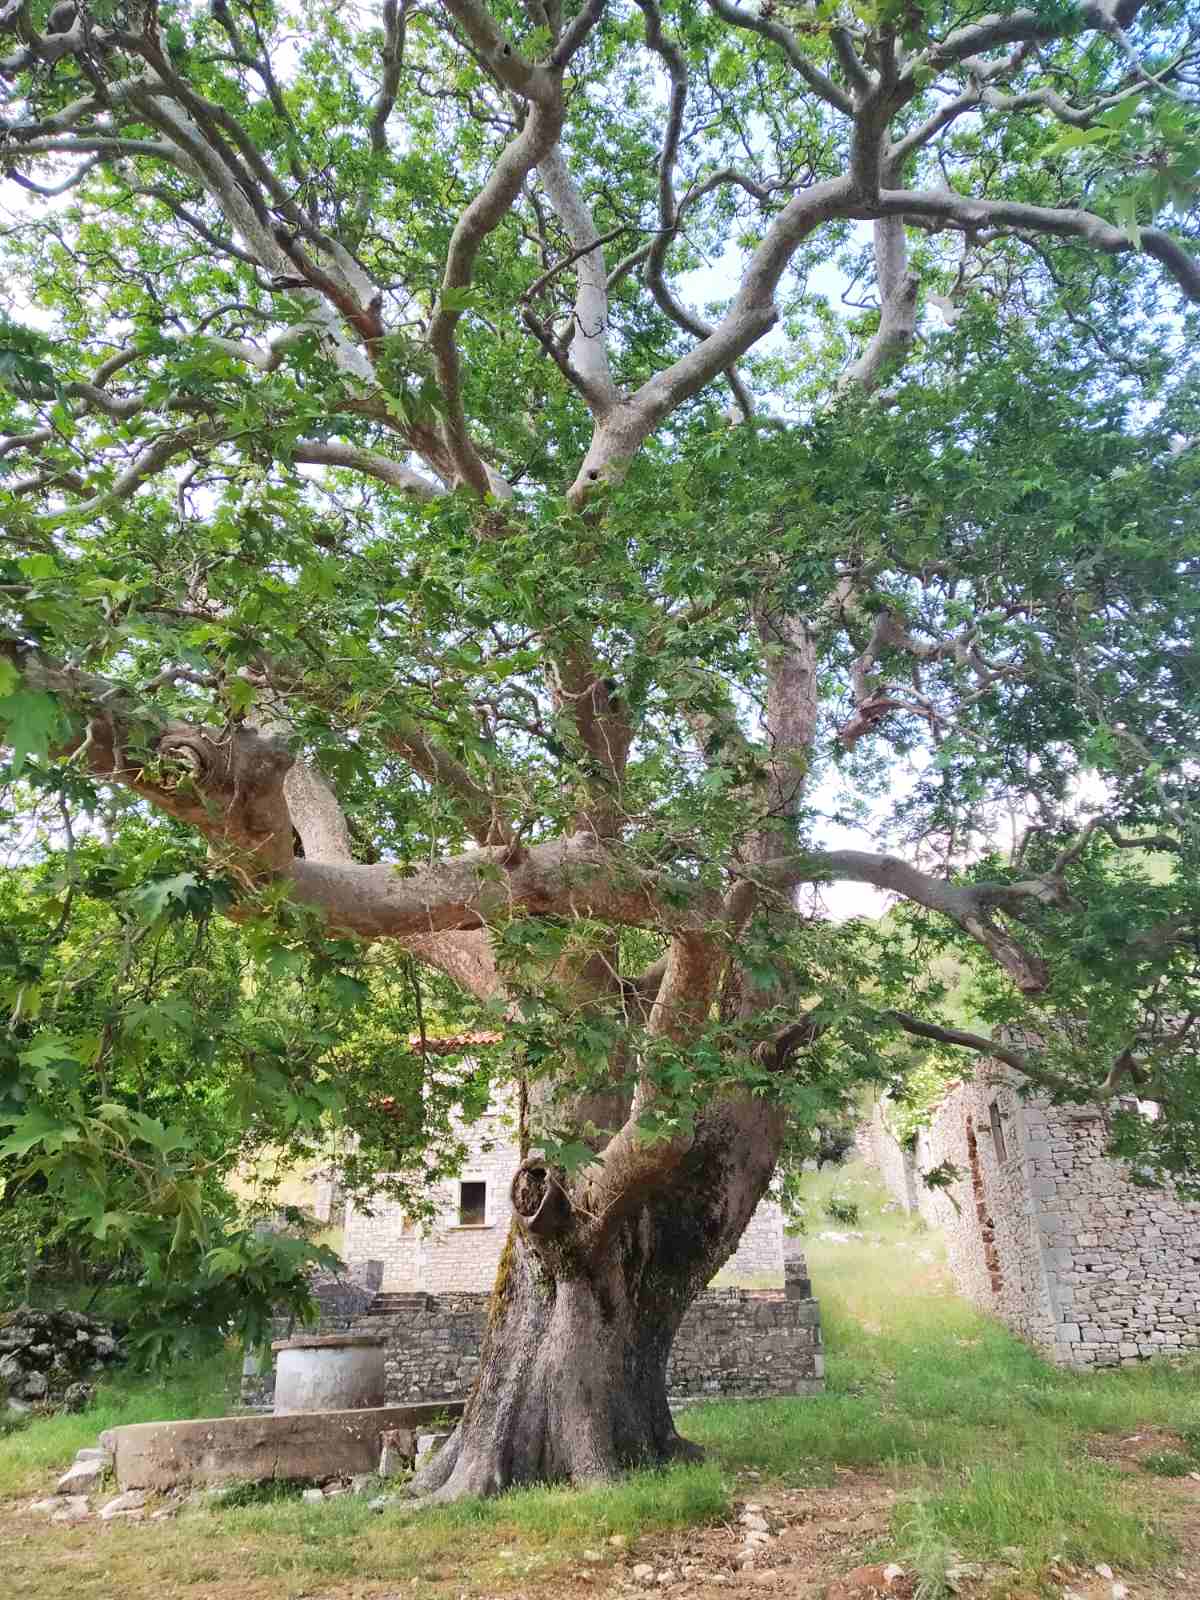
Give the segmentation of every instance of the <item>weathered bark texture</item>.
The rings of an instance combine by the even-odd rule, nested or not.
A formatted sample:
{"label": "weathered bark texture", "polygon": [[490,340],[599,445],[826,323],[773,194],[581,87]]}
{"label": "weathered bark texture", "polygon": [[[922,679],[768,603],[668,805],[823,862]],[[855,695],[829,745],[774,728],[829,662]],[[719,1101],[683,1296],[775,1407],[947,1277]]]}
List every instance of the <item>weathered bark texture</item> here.
{"label": "weathered bark texture", "polygon": [[414,1481],[414,1494],[448,1500],[537,1481],[606,1479],[634,1466],[658,1465],[701,1452],[677,1433],[667,1400],[666,1367],[677,1329],[690,1303],[732,1252],[771,1177],[780,1132],[778,1115],[756,1102],[727,1103],[712,1114],[662,1193],[616,1223],[576,1209],[566,1180],[531,1160],[517,1172],[512,1190],[516,1215],[497,1279],[478,1381],[455,1435]]}

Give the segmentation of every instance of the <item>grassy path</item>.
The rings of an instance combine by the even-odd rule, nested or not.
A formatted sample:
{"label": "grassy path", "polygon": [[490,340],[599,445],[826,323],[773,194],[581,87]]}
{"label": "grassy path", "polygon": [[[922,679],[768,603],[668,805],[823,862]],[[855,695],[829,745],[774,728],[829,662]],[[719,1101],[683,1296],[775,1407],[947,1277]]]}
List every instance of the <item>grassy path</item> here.
{"label": "grassy path", "polygon": [[[0,1441],[0,1592],[41,1600],[299,1600],[399,1600],[399,1596],[527,1596],[550,1600],[639,1592],[636,1564],[654,1567],[654,1588],[693,1600],[741,1589],[813,1600],[857,1563],[896,1561],[908,1574],[900,1590],[923,1600],[1031,1600],[1043,1596],[1110,1600],[1113,1585],[1094,1571],[1107,1567],[1133,1600],[1200,1594],[1200,1479],[1200,1365],[1149,1366],[1091,1375],[1060,1373],[953,1295],[936,1240],[881,1206],[883,1197],[865,1173],[853,1169],[813,1182],[815,1217],[831,1185],[860,1204],[859,1239],[822,1240],[821,1231],[847,1233],[847,1225],[813,1220],[808,1258],[825,1320],[829,1392],[820,1399],[694,1406],[682,1426],[709,1449],[708,1463],[587,1491],[533,1490],[431,1513],[375,1515],[354,1496],[312,1506],[291,1495],[193,1507],[159,1523],[52,1525],[26,1507],[99,1427],[153,1417],[211,1414],[227,1376],[214,1365],[162,1386],[111,1384],[90,1416],[49,1420]],[[763,1507],[773,1539],[753,1569],[737,1571],[738,1513],[746,1502]]]}

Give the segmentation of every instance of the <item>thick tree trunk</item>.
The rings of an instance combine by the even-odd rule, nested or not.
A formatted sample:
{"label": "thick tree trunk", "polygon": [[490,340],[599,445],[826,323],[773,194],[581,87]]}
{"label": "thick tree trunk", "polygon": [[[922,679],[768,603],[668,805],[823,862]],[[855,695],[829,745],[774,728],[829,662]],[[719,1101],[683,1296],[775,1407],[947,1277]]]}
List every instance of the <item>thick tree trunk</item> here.
{"label": "thick tree trunk", "polygon": [[489,1495],[512,1485],[539,1481],[604,1479],[636,1465],[664,1463],[692,1450],[676,1433],[667,1401],[665,1367],[679,1318],[674,1314],[648,1316],[633,1294],[621,1261],[615,1258],[593,1276],[553,1274],[514,1224],[500,1272],[482,1354],[481,1375],[459,1429],[413,1487],[449,1500],[467,1494]]}
{"label": "thick tree trunk", "polygon": [[667,1401],[666,1366],[681,1319],[697,1293],[732,1252],[768,1182],[774,1165],[778,1117],[758,1102],[719,1113],[660,1193],[612,1227],[595,1230],[595,1218],[574,1211],[569,1193],[533,1162],[514,1180],[515,1219],[500,1267],[481,1357],[481,1374],[456,1433],[413,1483],[414,1494],[448,1500],[537,1481],[609,1479],[626,1469],[701,1455],[676,1430]]}

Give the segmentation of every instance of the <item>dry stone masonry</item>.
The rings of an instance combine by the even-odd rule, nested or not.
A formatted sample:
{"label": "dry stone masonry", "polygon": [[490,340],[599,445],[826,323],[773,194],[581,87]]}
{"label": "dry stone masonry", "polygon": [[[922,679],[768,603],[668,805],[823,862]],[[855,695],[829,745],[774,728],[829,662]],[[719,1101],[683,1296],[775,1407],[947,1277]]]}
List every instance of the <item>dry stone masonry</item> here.
{"label": "dry stone masonry", "polygon": [[36,1405],[60,1404],[71,1410],[82,1409],[91,1398],[91,1387],[81,1380],[124,1358],[118,1341],[107,1326],[81,1312],[66,1310],[35,1310],[25,1306],[0,1319],[0,1403],[6,1396],[10,1407],[20,1410]]}
{"label": "dry stone masonry", "polygon": [[[824,1388],[824,1364],[818,1303],[812,1298],[803,1259],[788,1263],[788,1290],[781,1291],[709,1290],[698,1297],[684,1319],[676,1339],[668,1372],[668,1388],[673,1399],[815,1395]],[[370,1312],[357,1316],[322,1315],[320,1333],[348,1330],[385,1336],[386,1404],[393,1406],[419,1401],[456,1400],[467,1393],[476,1379],[489,1298],[484,1292],[434,1295],[415,1292],[380,1295]],[[273,1394],[273,1374],[249,1369],[243,1378],[242,1399],[246,1405],[270,1405]],[[285,1335],[287,1326],[281,1318],[276,1331]]]}
{"label": "dry stone masonry", "polygon": [[[380,1262],[384,1292],[444,1294],[488,1292],[494,1281],[512,1215],[509,1187],[520,1160],[510,1100],[501,1094],[486,1115],[458,1127],[468,1154],[459,1177],[436,1184],[431,1194],[437,1211],[433,1223],[417,1224],[407,1218],[400,1203],[381,1192],[366,1203],[350,1200],[345,1207],[341,1254],[352,1264]],[[780,1290],[783,1285],[783,1215],[777,1200],[769,1194],[756,1209],[733,1256],[714,1280],[714,1286]],[[323,1220],[332,1220],[332,1194],[323,1192],[322,1200],[330,1212]]]}
{"label": "dry stone masonry", "polygon": [[[994,1314],[1060,1364],[1082,1367],[1111,1366],[1200,1347],[1200,1206],[1183,1202],[1169,1192],[1135,1185],[1125,1164],[1107,1157],[1108,1128],[1104,1112],[1096,1106],[1054,1106],[1041,1097],[1023,1100],[1016,1094],[1014,1073],[992,1062],[947,1095],[911,1150],[902,1149],[888,1129],[878,1105],[870,1124],[860,1131],[859,1148],[878,1168],[894,1198],[945,1234],[951,1268],[962,1293]],[[961,1175],[948,1191],[929,1190],[919,1176],[948,1160]]]}

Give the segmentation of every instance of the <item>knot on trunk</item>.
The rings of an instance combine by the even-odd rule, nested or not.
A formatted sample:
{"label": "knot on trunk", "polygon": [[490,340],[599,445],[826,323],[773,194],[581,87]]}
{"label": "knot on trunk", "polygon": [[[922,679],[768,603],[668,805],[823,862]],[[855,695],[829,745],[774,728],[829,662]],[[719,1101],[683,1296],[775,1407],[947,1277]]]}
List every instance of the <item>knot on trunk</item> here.
{"label": "knot on trunk", "polygon": [[115,719],[93,724],[90,735],[93,770],[134,773],[130,786],[185,822],[197,827],[215,845],[238,856],[253,858],[256,867],[277,869],[290,863],[293,852],[291,819],[283,792],[283,781],[294,759],[283,743],[242,725],[220,732],[196,726],[169,725],[140,752],[126,748],[122,739],[132,734]]}
{"label": "knot on trunk", "polygon": [[569,1225],[572,1211],[570,1199],[554,1174],[544,1161],[535,1158],[522,1163],[513,1177],[510,1192],[513,1208],[524,1229],[535,1237],[548,1238],[561,1235]]}

